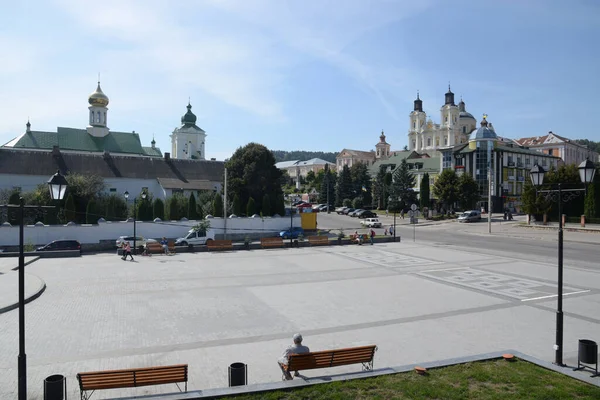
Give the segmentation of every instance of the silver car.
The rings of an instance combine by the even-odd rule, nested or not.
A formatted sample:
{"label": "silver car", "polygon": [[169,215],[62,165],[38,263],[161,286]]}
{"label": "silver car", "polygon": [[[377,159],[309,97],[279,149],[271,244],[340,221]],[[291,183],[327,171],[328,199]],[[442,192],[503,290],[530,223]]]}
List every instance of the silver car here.
{"label": "silver car", "polygon": [[469,210],[471,211],[466,211],[459,216],[458,218],[458,222],[473,222],[480,221],[481,219],[481,212],[476,210]]}

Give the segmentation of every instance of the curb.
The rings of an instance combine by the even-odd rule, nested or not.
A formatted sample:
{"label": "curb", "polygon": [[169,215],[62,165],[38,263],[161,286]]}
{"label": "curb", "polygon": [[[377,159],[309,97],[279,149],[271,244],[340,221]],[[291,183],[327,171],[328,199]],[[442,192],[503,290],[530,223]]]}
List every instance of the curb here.
{"label": "curb", "polygon": [[[38,279],[40,280],[41,284],[39,288],[33,294],[28,297],[25,298],[24,303],[25,304],[27,304],[32,301],[36,299],[42,295],[46,288],[46,283],[40,278],[34,275],[30,275],[30,276],[34,276]],[[0,308],[0,314],[2,314],[12,310],[19,307],[19,303],[17,302],[16,302]]]}

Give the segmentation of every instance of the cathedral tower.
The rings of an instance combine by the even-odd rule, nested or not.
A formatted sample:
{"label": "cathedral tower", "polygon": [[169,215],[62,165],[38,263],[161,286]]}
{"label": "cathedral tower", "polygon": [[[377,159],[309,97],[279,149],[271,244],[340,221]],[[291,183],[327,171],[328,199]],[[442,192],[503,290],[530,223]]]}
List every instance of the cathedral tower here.
{"label": "cathedral tower", "polygon": [[97,137],[103,137],[109,134],[109,129],[107,126],[107,116],[109,100],[107,96],[103,92],[100,86],[100,82],[98,80],[98,85],[96,91],[91,94],[88,99],[89,107],[89,124],[87,127],[87,132],[91,135]]}
{"label": "cathedral tower", "polygon": [[172,157],[178,159],[194,159],[205,160],[205,143],[206,133],[196,125],[197,118],[191,111],[192,106],[188,102],[186,114],[181,119],[181,127],[174,130],[171,136],[172,142]]}
{"label": "cathedral tower", "polygon": [[426,114],[423,110],[423,103],[419,96],[419,94],[417,91],[417,97],[414,101],[414,108],[410,115],[410,122],[408,138],[408,146],[409,150],[414,150],[418,151],[422,145],[421,140],[421,134],[425,128],[426,120]]}

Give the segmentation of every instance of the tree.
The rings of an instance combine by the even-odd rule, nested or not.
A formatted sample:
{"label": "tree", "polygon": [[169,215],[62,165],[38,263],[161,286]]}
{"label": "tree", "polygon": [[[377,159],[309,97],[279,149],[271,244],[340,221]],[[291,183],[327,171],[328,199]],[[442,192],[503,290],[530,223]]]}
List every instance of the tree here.
{"label": "tree", "polygon": [[77,219],[77,214],[73,197],[71,193],[68,194],[65,204],[65,215],[68,223],[69,222],[75,222]]}
{"label": "tree", "polygon": [[167,209],[167,219],[172,220],[180,220],[183,216],[181,212],[180,197],[176,193],[167,199],[166,207]]}
{"label": "tree", "polygon": [[195,196],[192,192],[189,197],[188,204],[188,218],[191,220],[198,220],[199,218]]}
{"label": "tree", "polygon": [[389,206],[390,210],[398,211],[416,202],[416,194],[414,190],[415,182],[415,176],[409,171],[408,164],[404,158],[401,162],[400,166],[395,169],[392,175],[393,179],[390,192],[391,201]]}
{"label": "tree", "polygon": [[246,213],[247,217],[250,217],[256,214],[256,206],[255,201],[253,197],[250,197],[247,204],[246,209]]}
{"label": "tree", "polygon": [[424,173],[421,180],[420,189],[420,206],[421,210],[422,210],[429,207],[430,205],[430,188],[429,184],[430,178],[428,173]]}
{"label": "tree", "polygon": [[239,217],[240,216],[242,215],[242,210],[239,196],[237,195],[239,194],[235,194],[233,200],[233,214],[234,214]]}
{"label": "tree", "polygon": [[[315,175],[314,171],[310,170],[307,174],[305,180],[308,185],[314,185],[314,182],[316,178],[316,173]],[[326,168],[328,165],[329,164],[326,164]]]}
{"label": "tree", "polygon": [[268,194],[263,195],[262,206],[261,212],[263,216],[271,216],[272,214],[271,207],[271,203],[270,198]]}
{"label": "tree", "polygon": [[94,174],[85,174],[69,172],[65,177],[67,181],[69,194],[73,197],[73,202],[75,209],[75,219],[71,220],[74,222],[84,222],[86,217],[87,204],[90,200],[99,198],[105,190],[105,184],[103,179],[101,176]]}
{"label": "tree", "polygon": [[458,178],[454,170],[445,168],[435,181],[433,188],[434,195],[445,208],[448,209],[452,208],[459,198],[458,187]]}
{"label": "tree", "polygon": [[380,165],[379,170],[373,182],[372,187],[372,198],[373,206],[375,206],[379,209],[383,210],[387,208],[387,198],[390,194],[389,185],[391,181],[391,175],[386,170],[388,165]]}
{"label": "tree", "polygon": [[585,216],[588,218],[596,218],[596,205],[595,201],[596,197],[595,191],[597,186],[593,183],[588,186],[587,191],[585,202]]}
{"label": "tree", "polygon": [[212,212],[214,217],[223,217],[224,213],[223,203],[223,199],[221,195],[218,193],[216,193],[213,200],[212,205]]}
{"label": "tree", "polygon": [[[266,193],[270,198],[277,198],[278,195],[283,193],[281,182],[282,173],[275,165],[275,159],[273,153],[263,145],[256,143],[250,143],[245,146],[238,148],[232,156],[225,164],[228,171],[228,192],[232,199],[236,194],[239,196],[241,204],[248,204],[250,198],[261,202]],[[260,209],[261,205],[257,203],[257,208]]]}
{"label": "tree", "polygon": [[153,219],[159,218],[164,221],[165,215],[165,208],[164,203],[161,199],[157,198],[156,198],[153,203]]}
{"label": "tree", "polygon": [[342,170],[338,177],[336,185],[335,196],[335,206],[341,206],[344,199],[350,198],[354,198],[352,191],[352,180],[350,170],[347,165],[344,165]]}
{"label": "tree", "polygon": [[323,173],[323,178],[319,187],[319,191],[318,202],[326,205],[329,199],[329,205],[333,204],[335,197],[336,176],[335,172],[329,170],[329,166],[327,164]]}
{"label": "tree", "polygon": [[480,198],[479,187],[477,183],[469,173],[463,173],[458,179],[458,200],[460,207],[464,210],[470,210],[474,208],[477,202]]}
{"label": "tree", "polygon": [[283,194],[279,194],[277,198],[276,209],[276,213],[281,216],[284,216],[286,212],[285,209],[284,196]]}
{"label": "tree", "polygon": [[88,202],[86,210],[86,223],[89,224],[93,224],[98,222],[99,216],[97,213],[97,205],[96,200],[92,199]]}
{"label": "tree", "polygon": [[368,166],[363,163],[356,163],[350,169],[352,181],[352,189],[356,194],[356,196],[361,197],[363,205],[372,203],[372,181],[370,175],[368,171]]}

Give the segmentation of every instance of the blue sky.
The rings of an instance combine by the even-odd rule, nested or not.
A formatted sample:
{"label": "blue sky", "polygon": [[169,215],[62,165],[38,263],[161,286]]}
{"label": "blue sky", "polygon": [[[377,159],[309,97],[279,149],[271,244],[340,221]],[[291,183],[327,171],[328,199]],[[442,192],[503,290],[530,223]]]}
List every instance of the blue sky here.
{"label": "blue sky", "polygon": [[600,2],[593,0],[420,1],[388,0],[222,0],[136,1],[24,0],[3,2],[0,17],[0,143],[5,143],[23,133],[28,116],[34,130],[55,130],[57,126],[84,128],[87,123],[87,96],[95,89],[97,76],[100,72],[103,89],[110,99],[108,125],[113,131],[138,131],[145,146],[154,138],[163,152],[170,151],[170,134],[179,123],[189,96],[200,127],[207,132],[206,156],[226,159],[238,147],[255,140],[274,150],[304,150],[339,151],[345,148],[372,150],[382,129],[395,150],[407,144],[408,118],[418,89],[426,112],[437,122],[449,81],[458,102],[462,94],[468,110],[479,120],[485,112],[499,135],[513,138],[546,134],[549,130],[572,139],[581,138],[600,141],[600,129],[595,128],[600,96],[600,52]]}

